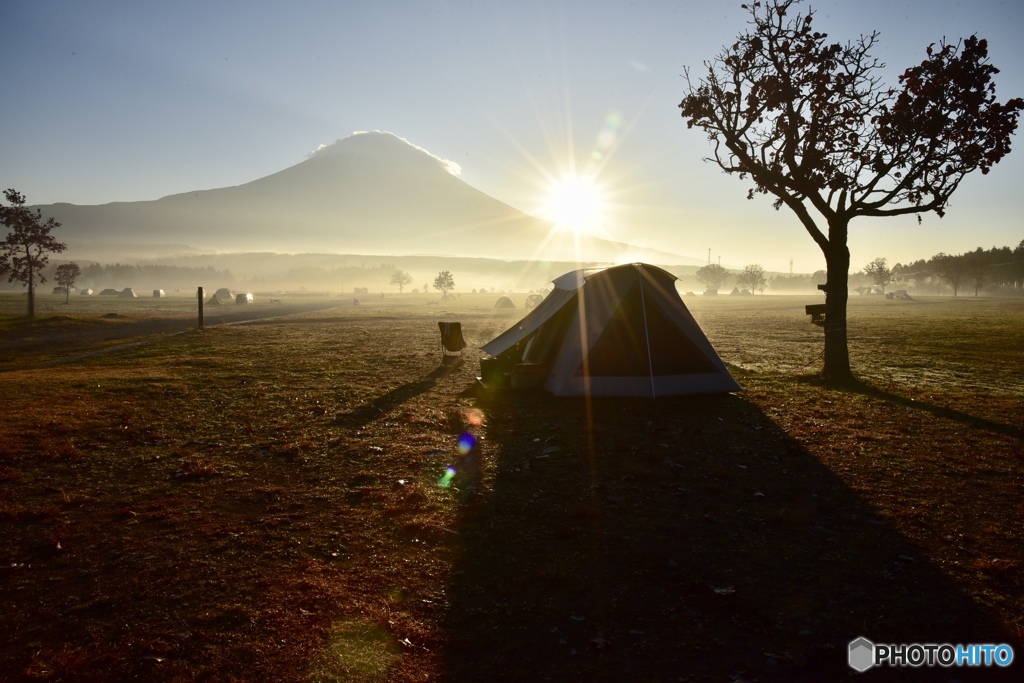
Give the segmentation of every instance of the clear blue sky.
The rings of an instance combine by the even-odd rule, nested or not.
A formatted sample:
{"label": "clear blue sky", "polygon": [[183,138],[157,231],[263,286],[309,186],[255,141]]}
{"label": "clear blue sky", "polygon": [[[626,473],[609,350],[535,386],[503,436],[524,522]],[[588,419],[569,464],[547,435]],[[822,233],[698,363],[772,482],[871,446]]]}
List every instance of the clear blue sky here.
{"label": "clear blue sky", "polygon": [[[810,272],[824,266],[820,252],[790,214],[773,210],[768,199],[745,200],[747,185],[700,161],[710,150],[701,134],[687,130],[676,107],[684,92],[683,70],[712,57],[746,27],[740,0],[660,2],[477,2],[422,0],[411,2],[232,2],[180,0],[175,2],[7,0],[0,25],[0,59],[5,77],[0,107],[0,186],[17,188],[33,203],[68,202],[86,204],[153,199],[174,193],[242,184],[303,161],[313,149],[359,130],[387,130],[461,166],[464,181],[522,210],[534,212],[543,201],[545,178],[598,166],[610,206],[603,229],[611,236],[697,257],[711,255],[735,267],[757,262],[770,269]],[[928,43],[976,33],[989,39],[1000,100],[1024,95],[1024,11],[1019,0],[821,0],[813,3],[819,28],[841,42],[876,29],[882,33],[876,55],[890,66],[890,83],[899,71],[923,58]],[[879,255],[894,262],[980,247],[1015,245],[1024,237],[1024,139],[1017,135],[1014,152],[988,176],[967,178],[943,220],[929,214],[920,228],[913,218],[854,223],[849,241],[855,269]]]}

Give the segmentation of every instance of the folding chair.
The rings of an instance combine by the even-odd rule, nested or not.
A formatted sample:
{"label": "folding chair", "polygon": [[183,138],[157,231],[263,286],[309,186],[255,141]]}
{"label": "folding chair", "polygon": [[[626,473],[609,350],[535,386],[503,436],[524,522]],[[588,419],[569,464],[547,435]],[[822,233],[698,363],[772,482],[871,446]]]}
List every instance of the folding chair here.
{"label": "folding chair", "polygon": [[462,335],[461,322],[438,322],[441,337],[442,363],[453,362],[454,358],[463,359],[463,350],[467,345]]}

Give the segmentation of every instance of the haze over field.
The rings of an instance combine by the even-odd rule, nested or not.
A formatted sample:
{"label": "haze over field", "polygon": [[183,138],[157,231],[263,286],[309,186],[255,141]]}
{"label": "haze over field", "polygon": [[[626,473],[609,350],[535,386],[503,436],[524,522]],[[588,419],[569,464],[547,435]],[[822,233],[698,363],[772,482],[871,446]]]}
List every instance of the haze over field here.
{"label": "haze over field", "polygon": [[[656,3],[525,2],[512,5],[434,1],[357,4],[325,2],[228,4],[199,2],[82,4],[17,0],[7,5],[0,29],[0,59],[10,80],[0,104],[0,186],[17,188],[34,206],[67,203],[96,209],[60,208],[67,240],[96,232],[109,221],[112,239],[187,244],[198,241],[235,251],[270,247],[238,243],[243,224],[250,239],[274,239],[290,251],[370,249],[376,239],[396,243],[389,251],[441,252],[444,246],[472,247],[474,255],[500,258],[545,248],[546,220],[574,224],[579,232],[700,260],[711,257],[733,267],[758,262],[769,270],[812,272],[825,266],[819,250],[789,213],[773,211],[767,198],[745,201],[748,185],[701,161],[711,151],[703,135],[686,128],[677,106],[684,93],[683,71],[713,57],[747,27],[740,1]],[[820,0],[808,3],[817,13],[816,27],[841,43],[877,29],[882,33],[874,55],[888,64],[884,79],[893,86],[902,70],[923,60],[928,44],[976,33],[988,39],[999,99],[1024,95],[1024,10],[1020,3],[997,0],[908,2]],[[854,268],[882,255],[891,263],[1019,242],[1024,154],[1016,149],[988,175],[967,177],[943,219],[933,216],[854,222],[849,241]],[[391,179],[391,191],[355,181],[356,166],[372,184],[386,176],[373,158],[321,173],[343,146],[330,143],[361,130],[387,130],[421,148],[423,159]],[[423,225],[409,234],[400,228],[416,212]],[[321,218],[326,211],[338,211],[329,226]],[[150,224],[128,217],[137,210]]]}

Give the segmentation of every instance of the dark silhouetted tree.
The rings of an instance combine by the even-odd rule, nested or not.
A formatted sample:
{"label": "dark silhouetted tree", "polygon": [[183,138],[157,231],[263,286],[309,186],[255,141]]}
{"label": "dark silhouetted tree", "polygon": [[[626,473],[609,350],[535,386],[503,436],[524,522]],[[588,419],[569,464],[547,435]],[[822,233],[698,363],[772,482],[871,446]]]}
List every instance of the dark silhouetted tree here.
{"label": "dark silhouetted tree", "polygon": [[35,316],[35,285],[47,282],[42,273],[49,260],[49,254],[63,252],[67,246],[57,240],[49,233],[62,225],[51,217],[44,222],[39,208],[34,213],[25,206],[25,197],[14,189],[9,189],[3,192],[9,205],[0,205],[0,217],[10,232],[0,244],[0,272],[8,275],[8,282],[18,281],[28,286],[28,318]]}
{"label": "dark silhouetted tree", "polygon": [[81,274],[81,270],[75,261],[57,266],[54,277],[57,283],[65,289],[66,297],[65,304],[69,303],[70,291]]}
{"label": "dark silhouetted tree", "polygon": [[442,293],[444,302],[447,300],[447,293],[453,290],[455,286],[452,274],[448,271],[443,271],[438,274],[433,283],[434,288]]}
{"label": "dark silhouetted tree", "polygon": [[851,220],[860,217],[886,217],[933,212],[942,217],[948,200],[967,174],[979,170],[985,174],[1007,153],[1024,101],[1016,97],[1003,104],[996,101],[992,77],[999,71],[988,62],[987,41],[972,36],[962,41],[928,46],[924,60],[899,76],[900,88],[882,85],[879,75],[884,65],[869,54],[879,38],[877,31],[845,44],[827,42],[829,37],[813,28],[814,12],[797,13],[798,0],[772,0],[747,4],[751,27],[705,66],[704,76],[696,80],[686,71],[688,89],[679,107],[688,127],[704,130],[714,147],[710,162],[752,184],[747,198],[763,193],[775,197],[774,208],[789,207],[824,254],[827,268],[824,375],[833,381],[851,380],[847,330],[849,260],[848,233]]}
{"label": "dark silhouetted tree", "polygon": [[883,295],[885,291],[885,287],[893,280],[893,272],[887,265],[887,259],[883,257],[878,257],[864,267],[864,273],[869,276],[875,285],[881,288]]}
{"label": "dark silhouetted tree", "polygon": [[719,264],[708,264],[698,269],[694,275],[705,287],[705,294],[717,294],[719,288],[730,278],[730,272]]}

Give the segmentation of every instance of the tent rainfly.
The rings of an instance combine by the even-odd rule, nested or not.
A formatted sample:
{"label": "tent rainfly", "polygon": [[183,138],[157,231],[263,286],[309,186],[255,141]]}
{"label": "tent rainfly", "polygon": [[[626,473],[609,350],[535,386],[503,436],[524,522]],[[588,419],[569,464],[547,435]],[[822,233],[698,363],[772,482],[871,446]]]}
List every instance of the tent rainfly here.
{"label": "tent rainfly", "polygon": [[507,296],[501,296],[497,301],[494,306],[494,308],[515,308],[514,302]]}
{"label": "tent rainfly", "polygon": [[661,268],[637,262],[597,271],[572,271],[556,279],[551,293],[514,326],[480,348],[493,357],[482,360],[482,375],[494,377],[495,372],[508,373],[515,383],[516,372],[542,375],[544,388],[556,395],[625,396],[657,396],[729,392],[740,389],[674,288],[676,277]]}
{"label": "tent rainfly", "polygon": [[219,288],[210,298],[208,303],[213,304],[226,304],[236,301],[233,292],[227,288]]}

